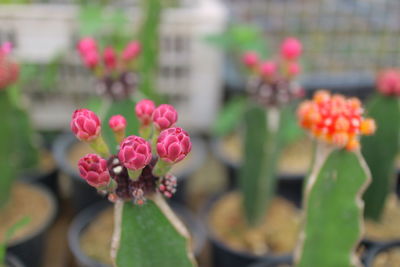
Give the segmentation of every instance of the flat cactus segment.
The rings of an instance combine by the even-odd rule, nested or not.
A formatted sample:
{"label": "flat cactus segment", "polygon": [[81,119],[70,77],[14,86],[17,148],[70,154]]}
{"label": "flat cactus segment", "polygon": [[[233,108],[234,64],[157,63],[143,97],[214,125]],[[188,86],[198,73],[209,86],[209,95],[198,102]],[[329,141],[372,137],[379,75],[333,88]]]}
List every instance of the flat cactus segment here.
{"label": "flat cactus segment", "polygon": [[[240,174],[240,185],[244,200],[244,206],[247,219],[250,225],[256,225],[262,220],[266,213],[265,212],[275,192],[276,182],[276,167],[279,157],[281,149],[281,140],[280,131],[281,125],[280,114],[278,110],[268,110],[269,114],[263,109],[259,107],[249,107],[245,114],[245,122],[244,159]],[[271,124],[276,124],[272,128]],[[271,115],[274,111],[274,116]],[[270,120],[276,120],[273,122]]]}
{"label": "flat cactus segment", "polygon": [[362,152],[371,171],[372,177],[372,183],[368,188],[364,195],[365,207],[365,216],[370,219],[379,220],[383,210],[390,188],[394,188],[395,176],[394,164],[398,149],[400,129],[400,109],[399,100],[394,97],[389,97],[378,94],[372,98],[367,107],[369,115],[374,118],[377,124],[377,130],[375,135],[363,137],[362,142]]}
{"label": "flat cactus segment", "polygon": [[190,239],[186,229],[173,213],[162,198],[162,197],[156,194],[154,198],[150,199],[142,206],[134,205],[131,203],[123,203],[119,247],[117,254],[116,263],[117,267],[151,267],[155,266],[170,267],[174,267],[178,266],[183,267],[196,266],[191,249]]}
{"label": "flat cactus segment", "polygon": [[321,154],[309,179],[306,189],[305,219],[303,231],[301,235],[301,240],[296,252],[296,267],[303,267],[319,266],[330,267],[343,267],[358,266],[357,259],[353,253],[362,235],[362,214],[363,204],[361,200],[361,196],[369,181],[369,172],[359,152],[351,152],[344,150],[332,150],[332,148],[325,147],[325,153]]}

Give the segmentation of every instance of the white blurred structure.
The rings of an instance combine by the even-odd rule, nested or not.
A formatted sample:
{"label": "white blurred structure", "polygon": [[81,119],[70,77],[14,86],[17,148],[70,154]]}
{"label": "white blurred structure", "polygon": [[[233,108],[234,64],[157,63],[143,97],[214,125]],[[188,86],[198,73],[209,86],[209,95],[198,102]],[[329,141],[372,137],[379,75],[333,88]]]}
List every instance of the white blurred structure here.
{"label": "white blurred structure", "polygon": [[[219,106],[222,90],[222,77],[223,57],[213,46],[204,41],[207,35],[218,33],[224,30],[227,20],[227,13],[224,6],[217,0],[183,0],[180,7],[164,9],[162,16],[160,28],[160,56],[158,88],[160,92],[168,95],[178,110],[180,117],[180,125],[196,131],[207,131],[212,124]],[[37,4],[33,5],[8,5],[0,7],[0,43],[4,41],[11,41],[16,45],[15,54],[22,62],[43,63],[48,62],[60,53],[68,53],[68,61],[59,74],[58,90],[43,92],[37,89],[29,91],[29,97],[36,125],[42,129],[61,129],[67,127],[71,112],[77,107],[83,105],[90,95],[94,94],[93,85],[84,70],[74,50],[76,37],[78,7],[73,5],[53,4]],[[135,26],[140,18],[140,11],[136,8],[126,9]]]}

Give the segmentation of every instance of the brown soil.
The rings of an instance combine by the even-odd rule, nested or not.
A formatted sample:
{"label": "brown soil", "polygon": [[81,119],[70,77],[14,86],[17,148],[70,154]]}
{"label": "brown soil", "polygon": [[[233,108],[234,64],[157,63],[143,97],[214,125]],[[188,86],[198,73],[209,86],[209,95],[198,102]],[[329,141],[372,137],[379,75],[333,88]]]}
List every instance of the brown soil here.
{"label": "brown soil", "polygon": [[101,263],[112,265],[112,262],[110,256],[111,239],[113,232],[113,228],[114,224],[113,219],[113,208],[111,207],[103,211],[95,218],[91,221],[96,222],[90,224],[83,233],[80,240],[80,245],[84,254],[97,261]]}
{"label": "brown soil", "polygon": [[301,218],[300,213],[291,203],[281,198],[274,199],[262,224],[256,228],[250,228],[246,223],[241,204],[242,199],[239,193],[230,193],[219,200],[211,211],[209,219],[209,224],[217,239],[221,240],[230,247],[237,250],[248,252],[259,255],[265,254],[269,252],[280,253],[284,253],[291,252],[294,248],[297,241]]}
{"label": "brown soil", "polygon": [[[88,144],[87,144],[83,142],[78,142],[80,143],[75,143],[71,148],[68,155],[68,159],[71,165],[78,171],[77,164],[80,158],[81,158],[87,154],[91,153],[95,153]],[[173,166],[172,170],[171,168],[171,173],[176,174],[174,175],[178,174],[183,170],[184,170],[189,163],[192,158],[191,154],[189,154],[186,159],[185,159]]]}
{"label": "brown soil", "polygon": [[400,260],[400,248],[396,248],[398,249],[391,249],[391,250],[387,252],[383,252],[378,255],[375,259],[372,266],[375,267],[392,267],[399,266]]}
{"label": "brown soil", "polygon": [[[310,139],[305,137],[297,142],[292,144],[285,148],[282,154],[279,164],[279,169],[281,173],[286,174],[291,174],[306,173],[311,163],[312,155],[312,143]],[[228,160],[235,163],[239,163],[242,158],[242,142],[239,135],[235,134],[224,138],[221,146],[221,150]]]}
{"label": "brown soil", "polygon": [[110,207],[100,213],[93,221],[82,234],[80,242],[82,250],[86,255],[95,260],[99,262],[107,264],[112,265],[112,263],[110,255],[111,239],[113,232],[113,209]]}
{"label": "brown soil", "polygon": [[3,210],[0,210],[0,240],[4,240],[5,234],[8,229],[23,218],[27,217],[31,218],[29,224],[17,231],[10,241],[10,243],[17,242],[27,236],[36,232],[48,222],[51,218],[53,210],[52,204],[46,196],[37,188],[27,184],[21,183],[15,183],[12,189],[10,201]]}
{"label": "brown soil", "polygon": [[392,194],[388,199],[380,221],[376,222],[368,220],[365,222],[366,234],[367,238],[379,241],[386,241],[400,238],[400,210],[399,201],[396,195]]}

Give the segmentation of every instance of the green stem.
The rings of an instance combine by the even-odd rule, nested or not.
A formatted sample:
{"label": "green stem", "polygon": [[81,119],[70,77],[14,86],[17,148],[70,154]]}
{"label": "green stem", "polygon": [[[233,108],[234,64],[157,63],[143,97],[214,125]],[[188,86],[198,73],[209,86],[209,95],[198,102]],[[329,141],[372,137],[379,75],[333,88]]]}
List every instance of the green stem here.
{"label": "green stem", "polygon": [[101,155],[102,157],[107,158],[109,157],[110,153],[107,145],[102,137],[103,136],[100,136],[94,140],[93,141],[89,143],[92,149]]}
{"label": "green stem", "polygon": [[161,159],[159,159],[156,164],[153,170],[153,175],[157,176],[158,177],[162,177],[164,176],[168,173],[172,166],[173,165],[169,163],[164,161]]}

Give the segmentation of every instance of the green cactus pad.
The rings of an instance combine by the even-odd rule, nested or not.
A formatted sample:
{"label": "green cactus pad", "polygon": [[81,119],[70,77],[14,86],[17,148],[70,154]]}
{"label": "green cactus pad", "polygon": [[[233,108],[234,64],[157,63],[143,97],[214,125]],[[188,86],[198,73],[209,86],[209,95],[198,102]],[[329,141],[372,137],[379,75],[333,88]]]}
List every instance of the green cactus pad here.
{"label": "green cactus pad", "polygon": [[176,217],[162,198],[158,196],[146,202],[143,206],[139,206],[128,203],[123,204],[122,218],[121,223],[120,241],[116,261],[118,267],[152,267],[156,266],[169,267],[183,267],[196,266],[190,247],[191,246],[189,236],[186,229],[183,225]]}
{"label": "green cactus pad", "polygon": [[245,122],[244,161],[240,173],[240,187],[244,198],[243,202],[248,223],[253,226],[261,222],[266,213],[270,201],[275,193],[276,181],[276,168],[281,149],[281,128],[280,118],[277,118],[277,129],[273,131],[267,128],[268,120],[266,111],[260,107],[249,107],[244,116]]}
{"label": "green cactus pad", "polygon": [[113,132],[108,125],[109,119],[114,115],[120,114],[126,118],[127,124],[126,133],[130,135],[137,135],[138,131],[139,123],[135,113],[135,107],[136,103],[130,99],[124,99],[124,100],[112,102],[108,108],[102,122],[103,127],[102,128],[102,134],[105,141],[108,145],[112,153],[116,153],[117,148],[117,144]]}
{"label": "green cactus pad", "polygon": [[2,115],[2,125],[0,143],[0,169],[1,173],[0,180],[0,209],[4,206],[9,199],[12,182],[16,175],[16,166],[15,162],[17,158],[14,150],[13,127],[14,123],[13,110],[14,108],[9,100],[7,92],[3,90],[4,91],[0,91],[0,111]]}
{"label": "green cactus pad", "polygon": [[309,178],[305,193],[306,194],[305,219],[304,229],[301,235],[301,241],[296,252],[296,267],[310,267],[314,266],[335,267],[344,267],[357,266],[357,260],[354,254],[354,251],[362,235],[362,211],[363,205],[361,200],[361,196],[369,181],[369,172],[360,154],[342,150],[333,150],[326,148],[324,155],[317,159],[316,165]]}
{"label": "green cactus pad", "polygon": [[391,188],[394,190],[395,174],[394,167],[394,163],[398,150],[400,127],[400,106],[397,97],[390,97],[379,95],[375,95],[371,100],[367,107],[368,115],[375,119],[377,126],[377,130],[375,135],[363,137],[362,142],[362,152],[371,171],[372,175],[372,183],[368,188],[364,195],[365,207],[365,216],[370,219],[379,220],[385,205],[386,200]]}

